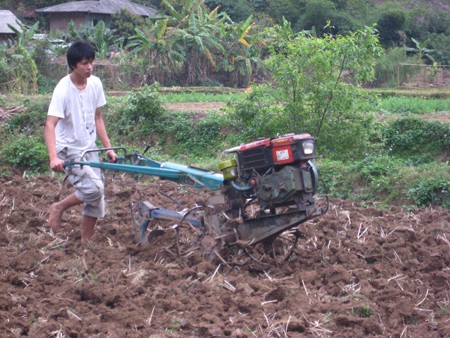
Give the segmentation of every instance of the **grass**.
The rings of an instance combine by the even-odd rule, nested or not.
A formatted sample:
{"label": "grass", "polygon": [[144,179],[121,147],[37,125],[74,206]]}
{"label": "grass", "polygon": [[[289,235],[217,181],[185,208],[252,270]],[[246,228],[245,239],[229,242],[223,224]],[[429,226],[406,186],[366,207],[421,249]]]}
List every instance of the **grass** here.
{"label": "grass", "polygon": [[367,102],[365,109],[367,111],[380,111],[387,114],[416,114],[420,115],[444,112],[450,112],[450,98],[444,99],[440,99],[432,98],[426,99],[418,97],[385,97],[373,102]]}
{"label": "grass", "polygon": [[235,93],[242,92],[242,89],[227,87],[217,86],[219,87],[210,86],[204,87],[200,86],[196,87],[195,86],[189,87],[179,87],[175,86],[177,87],[161,87],[161,92],[166,93],[203,93],[216,94]]}
{"label": "grass", "polygon": [[409,97],[432,98],[450,98],[450,88],[375,88],[373,89],[366,89],[370,92],[377,94],[382,97],[388,97],[397,96]]}
{"label": "grass", "polygon": [[[364,109],[369,112],[381,112],[387,114],[431,114],[439,112],[450,112],[450,88],[445,89],[425,89],[410,90],[392,89],[388,90],[378,89],[371,89],[368,91],[379,94],[379,99],[372,102],[367,102]],[[231,88],[219,88],[213,87],[213,90],[201,92],[194,90],[198,87],[190,87],[191,91],[186,88],[176,90],[171,88],[161,88],[161,101],[167,103],[198,102],[225,102],[238,100],[244,95],[243,91]],[[21,95],[10,94],[12,95],[0,96],[0,102],[3,107],[10,108],[29,104],[29,97]],[[125,97],[108,96],[108,105],[119,105],[125,101]],[[50,102],[50,95],[39,95],[32,98],[34,102]]]}
{"label": "grass", "polygon": [[[373,92],[380,94],[377,100],[367,102],[364,109],[369,112],[381,112],[388,115],[393,114],[401,114],[405,115],[410,114],[424,115],[429,114],[446,112],[450,112],[450,89],[432,89],[430,90],[417,90],[413,91],[399,90],[394,90],[399,96],[386,95],[382,94],[384,90],[369,90]],[[222,93],[208,92],[167,92],[162,89],[161,101],[169,103],[196,102],[225,102],[234,101],[244,96],[243,92],[226,92]],[[409,93],[409,95],[403,95],[403,93]]]}
{"label": "grass", "polygon": [[164,93],[160,96],[163,102],[171,103],[192,102],[227,102],[231,100],[235,100],[242,96],[242,93],[234,92],[236,93],[220,93],[216,94],[212,93]]}

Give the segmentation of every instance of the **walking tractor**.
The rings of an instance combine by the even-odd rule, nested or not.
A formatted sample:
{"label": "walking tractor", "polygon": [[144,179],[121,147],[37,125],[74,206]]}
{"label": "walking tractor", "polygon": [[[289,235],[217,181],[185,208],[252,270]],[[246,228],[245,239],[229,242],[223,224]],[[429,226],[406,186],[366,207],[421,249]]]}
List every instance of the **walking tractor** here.
{"label": "walking tractor", "polygon": [[[65,166],[78,165],[118,171],[156,176],[205,191],[207,195],[204,204],[182,212],[156,207],[146,200],[133,203],[132,219],[139,224],[138,236],[140,243],[147,243],[149,235],[148,226],[152,220],[170,220],[180,226],[184,223],[196,228],[198,235],[198,244],[205,256],[217,255],[220,259],[220,252],[223,248],[235,246],[247,248],[261,242],[268,250],[277,237],[289,230],[294,230],[295,243],[300,236],[298,225],[325,213],[328,208],[328,199],[315,196],[318,185],[318,172],[312,161],[316,154],[315,138],[308,134],[289,134],[280,137],[260,139],[225,150],[224,153],[231,154],[235,158],[219,163],[220,173],[213,172],[189,166],[167,162],[159,162],[145,156],[149,146],[142,153],[127,154],[125,148],[117,147],[94,150],[101,151],[122,149],[126,154],[115,163],[103,162],[66,162]],[[323,206],[318,208],[317,200],[324,201]]]}

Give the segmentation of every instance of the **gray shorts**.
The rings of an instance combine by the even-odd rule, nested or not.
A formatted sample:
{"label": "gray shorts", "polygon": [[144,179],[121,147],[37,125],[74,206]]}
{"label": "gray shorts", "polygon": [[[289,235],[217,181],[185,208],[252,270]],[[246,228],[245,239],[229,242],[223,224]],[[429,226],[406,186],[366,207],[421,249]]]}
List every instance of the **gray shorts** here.
{"label": "gray shorts", "polygon": [[[83,210],[82,214],[90,217],[101,218],[105,216],[105,210],[104,187],[103,178],[100,169],[87,166],[81,167],[77,165],[75,166],[70,166],[65,168],[66,173],[69,180],[76,189],[75,196],[83,202]],[[68,155],[67,149],[64,149],[58,152],[58,157],[66,161],[80,161],[81,157],[81,154],[74,154]],[[85,154],[83,161],[90,162],[99,162],[99,155],[95,152]]]}

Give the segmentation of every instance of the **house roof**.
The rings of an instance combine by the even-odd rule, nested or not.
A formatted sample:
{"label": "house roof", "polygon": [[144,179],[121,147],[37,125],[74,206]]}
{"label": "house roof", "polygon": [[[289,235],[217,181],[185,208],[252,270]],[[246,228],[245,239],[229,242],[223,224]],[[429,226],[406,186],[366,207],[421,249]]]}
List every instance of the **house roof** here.
{"label": "house roof", "polygon": [[[8,24],[12,26],[18,30],[18,31],[22,31],[22,29],[20,25],[23,24],[18,19],[11,11],[7,10],[0,10],[0,34],[10,34],[15,33],[8,26]],[[18,20],[19,24],[17,22]]]}
{"label": "house roof", "polygon": [[131,2],[127,0],[89,0],[85,1],[74,1],[38,9],[35,12],[46,13],[77,12],[99,14],[113,14],[117,13],[121,10],[125,10],[132,14],[147,17],[156,14],[157,10],[153,8]]}

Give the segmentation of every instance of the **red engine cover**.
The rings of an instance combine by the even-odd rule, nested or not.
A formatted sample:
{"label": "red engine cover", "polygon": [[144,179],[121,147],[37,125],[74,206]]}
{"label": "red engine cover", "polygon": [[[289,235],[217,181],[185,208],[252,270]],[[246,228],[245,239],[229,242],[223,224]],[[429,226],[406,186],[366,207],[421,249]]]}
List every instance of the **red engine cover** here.
{"label": "red engine cover", "polygon": [[312,135],[306,134],[301,134],[297,135],[288,135],[277,138],[271,140],[272,153],[274,164],[285,164],[294,162],[298,159],[293,153],[293,147],[295,147],[299,140],[310,139]]}
{"label": "red engine cover", "polygon": [[289,134],[287,135],[281,136],[277,138],[266,138],[262,139],[249,143],[245,144],[225,150],[224,153],[232,153],[239,152],[255,148],[264,146],[265,147],[276,146],[280,146],[295,143],[296,140],[302,140],[311,138],[311,134]]}
{"label": "red engine cover", "polygon": [[241,167],[264,167],[270,165],[275,165],[288,164],[300,160],[302,156],[300,153],[301,151],[299,145],[305,140],[312,139],[310,134],[290,134],[275,138],[267,138],[258,140],[247,144],[243,144],[239,146],[226,150],[225,153],[237,153]]}

